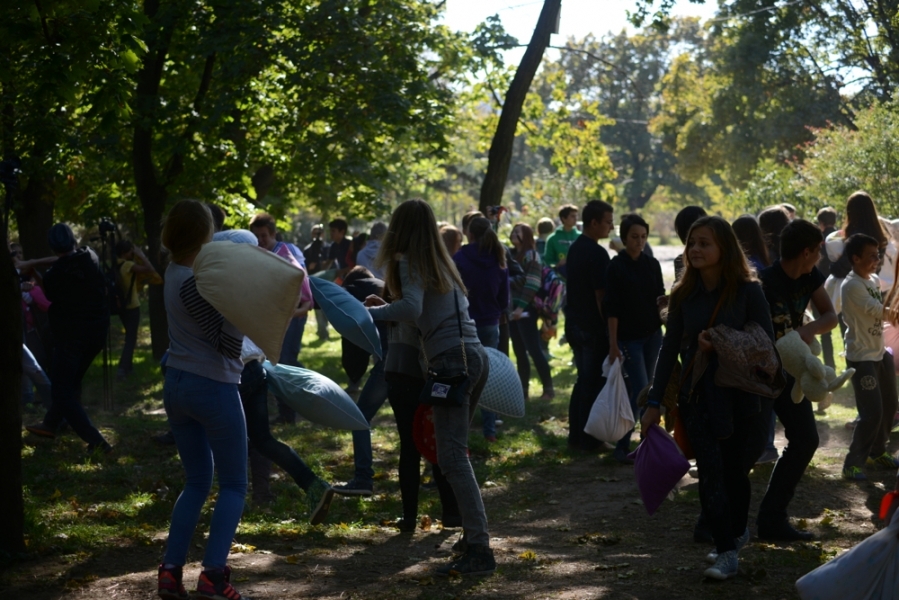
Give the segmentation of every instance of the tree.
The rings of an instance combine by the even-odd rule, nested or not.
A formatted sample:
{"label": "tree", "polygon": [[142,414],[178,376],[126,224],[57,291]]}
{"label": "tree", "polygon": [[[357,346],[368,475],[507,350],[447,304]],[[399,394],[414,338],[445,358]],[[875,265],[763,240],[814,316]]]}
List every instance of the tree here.
{"label": "tree", "polygon": [[[643,209],[660,185],[682,190],[686,185],[677,174],[674,154],[662,144],[661,137],[650,130],[649,123],[659,114],[661,82],[669,67],[671,53],[677,48],[684,52],[701,51],[704,40],[697,18],[675,20],[673,26],[664,32],[650,28],[632,35],[624,31],[614,35],[610,34],[598,40],[591,36],[581,40],[569,40],[563,48],[558,63],[546,63],[543,74],[555,69],[563,69],[569,80],[567,91],[569,95],[577,94],[596,102],[599,112],[612,121],[601,129],[601,141],[605,144],[618,175],[616,182],[630,210]],[[546,98],[548,91],[542,82],[537,86],[542,96]]]}
{"label": "tree", "polygon": [[13,206],[20,237],[26,256],[46,256],[50,251],[45,237],[52,222],[55,202],[70,183],[72,170],[83,158],[85,151],[102,138],[112,135],[128,113],[129,77],[136,67],[142,44],[135,34],[139,29],[140,17],[126,0],[62,0],[54,3],[5,3],[0,12],[0,52],[4,57],[0,72],[0,147],[4,156],[19,155],[23,164],[23,184],[15,196]]}
{"label": "tree", "polygon": [[[160,222],[172,198],[184,195],[222,201],[236,196],[281,213],[290,200],[302,199],[323,210],[370,214],[384,205],[382,193],[389,185],[392,161],[441,155],[446,150],[446,135],[453,96],[445,79],[451,79],[455,49],[461,39],[434,25],[438,5],[410,0],[293,2],[248,2],[232,0],[217,3],[145,0],[147,50],[137,76],[131,154],[136,189],[144,214],[144,227],[152,261],[160,263]],[[154,353],[160,356],[166,344],[161,290],[151,288],[150,311]]]}
{"label": "tree", "polygon": [[482,184],[479,205],[481,211],[486,211],[487,207],[501,204],[511,161],[515,136],[524,103],[534,77],[540,65],[545,50],[549,44],[551,35],[561,7],[561,0],[545,0],[534,32],[504,99],[501,115],[489,150],[487,171]]}
{"label": "tree", "polygon": [[718,177],[726,188],[741,189],[759,162],[768,159],[782,163],[799,158],[796,151],[812,137],[809,127],[821,127],[830,122],[846,122],[836,80],[820,72],[814,65],[815,49],[804,45],[801,40],[785,39],[787,26],[779,27],[780,22],[792,23],[795,19],[792,5],[775,11],[764,11],[738,18],[716,22],[709,33],[707,51],[691,55],[683,54],[675,58],[662,83],[662,109],[650,127],[662,137],[665,147],[677,156],[679,174],[692,182],[704,177]]}
{"label": "tree", "polygon": [[849,195],[858,190],[866,190],[874,198],[880,215],[899,217],[899,191],[896,187],[896,182],[899,178],[899,152],[896,147],[896,141],[899,137],[899,107],[891,103],[882,105],[875,105],[858,113],[855,122],[855,128],[837,126],[814,130],[815,139],[805,148],[806,160],[800,165],[795,165],[798,177],[797,186],[809,205],[807,213],[810,215],[820,207],[829,204],[841,211]]}

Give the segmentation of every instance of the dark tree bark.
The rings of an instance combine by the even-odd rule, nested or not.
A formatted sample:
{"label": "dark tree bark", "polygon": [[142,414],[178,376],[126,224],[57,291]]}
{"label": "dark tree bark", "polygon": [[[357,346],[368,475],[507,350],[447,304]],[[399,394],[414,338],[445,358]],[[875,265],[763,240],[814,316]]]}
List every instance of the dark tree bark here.
{"label": "dark tree bark", "polygon": [[[148,247],[148,258],[158,271],[162,273],[161,246],[161,224],[168,197],[167,189],[159,180],[153,158],[153,134],[152,125],[166,58],[174,29],[174,23],[170,20],[165,26],[161,27],[143,60],[142,66],[137,76],[137,86],[135,96],[135,115],[132,145],[132,167],[134,172],[136,192],[143,208],[144,226]],[[162,286],[149,286],[149,310],[152,354],[159,361],[168,347],[167,316],[165,311]],[[144,5],[145,15],[153,21],[160,9],[159,2],[148,0]]]}
{"label": "dark tree bark", "polygon": [[[0,264],[0,315],[6,315],[0,321],[0,462],[3,466],[0,482],[0,512],[3,516],[3,523],[0,527],[0,551],[12,554],[24,552],[24,504],[22,492],[21,452],[22,448],[21,384],[22,368],[22,329],[21,296],[17,274],[9,252],[4,252]],[[2,239],[6,240],[5,231]]]}
{"label": "dark tree bark", "polygon": [[[150,51],[146,54],[137,78],[135,119],[132,146],[132,163],[137,193],[143,209],[145,231],[149,252],[148,257],[160,273],[164,270],[161,258],[161,238],[162,222],[169,197],[169,188],[184,170],[184,151],[175,151],[168,159],[160,174],[157,170],[153,149],[155,110],[171,41],[179,18],[170,14],[162,15],[159,0],[148,0],[145,4],[145,14],[152,21],[161,23],[158,32],[149,42]],[[162,286],[150,286],[149,299],[149,311],[151,331],[151,345],[154,358],[160,359],[168,347],[167,323]],[[204,101],[209,91],[217,54],[213,52],[205,57],[202,74],[192,107],[194,112],[186,118],[186,125],[182,135],[185,145],[189,145],[195,132]]]}
{"label": "dark tree bark", "polygon": [[42,258],[51,255],[47,234],[53,223],[53,212],[55,203],[52,193],[52,181],[37,174],[33,174],[28,177],[27,185],[16,194],[17,198],[13,210],[16,218],[19,237],[19,241],[23,248],[23,254],[26,259]]}
{"label": "dark tree bark", "polygon": [[542,10],[533,34],[504,100],[501,116],[489,150],[487,171],[482,185],[479,204],[480,210],[486,214],[487,207],[501,204],[512,156],[515,133],[525,99],[549,42],[561,5],[561,0],[545,0]]}

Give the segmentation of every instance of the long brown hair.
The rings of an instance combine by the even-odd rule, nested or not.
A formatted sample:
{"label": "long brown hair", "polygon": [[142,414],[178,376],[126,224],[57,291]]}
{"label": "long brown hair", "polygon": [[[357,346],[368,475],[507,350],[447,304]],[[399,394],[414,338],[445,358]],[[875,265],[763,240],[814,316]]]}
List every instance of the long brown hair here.
{"label": "long brown hair", "polygon": [[755,280],[744,253],[731,225],[723,218],[716,216],[708,216],[697,219],[690,228],[683,256],[685,266],[682,276],[672,289],[671,298],[671,308],[678,307],[700,283],[700,271],[692,267],[689,257],[689,250],[692,245],[692,236],[695,230],[702,227],[708,228],[720,251],[721,277],[719,287],[723,287],[724,301],[729,304],[736,298],[740,284]]}
{"label": "long brown hair", "polygon": [[407,260],[411,275],[420,281],[423,288],[443,294],[453,290],[454,283],[463,293],[467,292],[453,261],[450,257],[440,236],[433,211],[426,201],[419,199],[412,199],[401,203],[394,212],[375,261],[377,266],[384,268],[386,289],[394,299],[402,298],[402,289],[399,271],[399,261],[402,257]]}
{"label": "long brown hair", "polygon": [[733,230],[745,253],[748,258],[755,258],[764,266],[770,266],[771,262],[764,238],[764,234],[757,220],[753,215],[745,214],[736,219],[732,225]]}
{"label": "long brown hair", "polygon": [[513,227],[513,231],[518,228],[519,232],[521,246],[516,253],[516,260],[521,263],[524,259],[526,254],[529,250],[536,252],[536,242],[534,236],[533,230],[527,223],[518,223]]}
{"label": "long brown hair", "polygon": [[468,233],[473,243],[478,243],[478,254],[488,254],[494,256],[500,268],[505,268],[505,250],[491,226],[489,220],[483,217],[475,217],[468,225]]}
{"label": "long brown hair", "polygon": [[856,191],[848,198],[846,206],[846,223],[844,229],[844,239],[856,233],[864,233],[876,239],[880,249],[885,248],[889,241],[889,237],[878,217],[876,208],[870,195],[863,191]]}

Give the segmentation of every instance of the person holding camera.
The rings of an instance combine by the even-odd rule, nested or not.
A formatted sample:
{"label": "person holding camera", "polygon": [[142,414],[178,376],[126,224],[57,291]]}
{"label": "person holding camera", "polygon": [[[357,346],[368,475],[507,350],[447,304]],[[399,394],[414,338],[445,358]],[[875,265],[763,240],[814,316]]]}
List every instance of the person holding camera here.
{"label": "person holding camera", "polygon": [[120,277],[118,283],[124,298],[124,307],[119,316],[125,329],[125,339],[116,375],[117,379],[122,380],[128,377],[133,371],[133,356],[136,344],[140,320],[140,301],[136,282],[139,276],[158,276],[154,268],[141,249],[128,240],[121,240],[116,244],[117,266]]}
{"label": "person holding camera", "polygon": [[96,452],[108,453],[113,449],[87,415],[81,402],[81,382],[92,362],[104,347],[109,325],[109,313],[105,282],[96,253],[88,247],[77,248],[73,232],[66,224],[58,223],[49,230],[48,243],[58,259],[43,277],[43,286],[47,298],[51,303],[48,314],[54,341],[52,365],[53,381],[51,393],[52,403],[42,422],[25,427],[29,432],[40,437],[54,438],[59,425],[65,420],[82,440],[88,443],[88,452],[92,454]]}

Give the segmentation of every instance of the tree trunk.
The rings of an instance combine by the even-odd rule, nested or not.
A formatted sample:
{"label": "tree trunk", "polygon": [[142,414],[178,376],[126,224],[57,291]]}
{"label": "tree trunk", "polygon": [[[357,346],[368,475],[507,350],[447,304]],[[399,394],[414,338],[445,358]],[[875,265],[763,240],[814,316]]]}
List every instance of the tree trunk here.
{"label": "tree trunk", "polygon": [[561,5],[561,0],[545,0],[542,10],[530,42],[505,97],[499,122],[488,155],[488,167],[481,190],[479,205],[480,210],[486,214],[487,207],[501,204],[512,156],[515,134],[525,99],[549,42]]}
{"label": "tree trunk", "polygon": [[3,475],[0,479],[0,512],[3,516],[3,524],[0,528],[0,551],[12,554],[25,552],[24,533],[24,504],[22,492],[22,472],[21,467],[22,433],[21,399],[22,353],[23,334],[22,329],[21,296],[17,274],[9,252],[4,252],[0,264],[0,287],[0,315],[7,315],[0,319],[0,462],[3,466]]}
{"label": "tree trunk", "polygon": [[[153,125],[168,50],[175,27],[175,19],[169,18],[151,35],[148,43],[150,50],[144,55],[141,68],[137,75],[137,85],[135,94],[132,148],[132,165],[135,181],[135,188],[143,209],[144,227],[148,249],[148,257],[158,272],[163,273],[161,254],[161,225],[168,198],[167,187],[160,181],[153,158]],[[169,345],[167,319],[164,305],[163,286],[149,286],[149,311],[151,334],[151,346],[154,359],[159,361]],[[151,23],[155,23],[160,15],[161,6],[159,0],[148,0],[144,5],[144,12]]]}
{"label": "tree trunk", "polygon": [[28,259],[40,258],[52,255],[48,242],[48,232],[53,224],[53,212],[55,203],[52,192],[52,180],[36,174],[29,174],[27,185],[17,195],[18,201],[14,203],[13,211],[16,218],[20,244],[22,245],[24,257]]}

